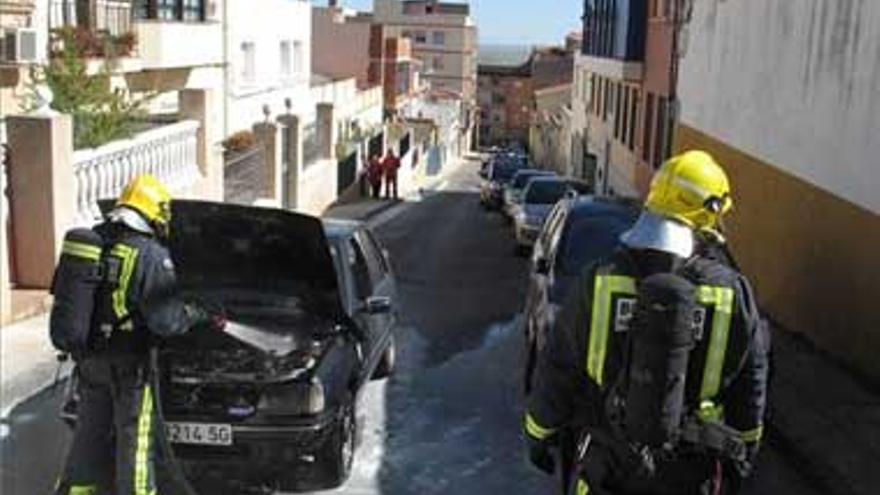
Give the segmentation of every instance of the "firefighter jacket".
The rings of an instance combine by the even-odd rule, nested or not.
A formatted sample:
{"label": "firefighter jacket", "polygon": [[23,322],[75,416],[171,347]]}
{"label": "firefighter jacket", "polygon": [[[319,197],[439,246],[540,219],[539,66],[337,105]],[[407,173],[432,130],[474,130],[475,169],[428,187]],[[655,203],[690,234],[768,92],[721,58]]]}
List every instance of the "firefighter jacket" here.
{"label": "firefighter jacket", "polygon": [[174,266],[168,249],[153,236],[132,230],[119,223],[107,222],[95,228],[107,243],[104,256],[112,256],[121,261],[118,282],[110,291],[99,295],[94,322],[98,331],[106,334],[108,325],[113,327],[105,349],[115,354],[122,353],[146,354],[154,337],[170,337],[184,333],[201,318],[187,307],[179,291]]}
{"label": "firefighter jacket", "polygon": [[[524,427],[526,434],[533,440],[545,440],[562,427],[610,432],[605,403],[609,388],[624,367],[627,319],[625,313],[633,308],[638,279],[672,267],[658,265],[647,251],[620,250],[605,261],[587,268],[569,295],[539,354],[533,390],[529,397]],[[687,261],[679,273],[697,286],[699,303],[706,308],[703,336],[692,351],[688,369],[685,395],[686,407],[704,419],[720,421],[738,431],[743,441],[755,451],[761,438],[766,398],[768,367],[769,333],[759,314],[750,288],[745,278],[732,269],[712,259],[696,257]]]}

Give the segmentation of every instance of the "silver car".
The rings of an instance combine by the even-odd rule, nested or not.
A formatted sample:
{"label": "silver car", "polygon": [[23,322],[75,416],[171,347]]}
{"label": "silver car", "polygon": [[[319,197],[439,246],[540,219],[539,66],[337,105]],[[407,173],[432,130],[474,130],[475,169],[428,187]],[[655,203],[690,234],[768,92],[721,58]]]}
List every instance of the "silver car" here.
{"label": "silver car", "polygon": [[537,176],[530,179],[522,192],[522,198],[514,214],[514,225],[518,251],[525,252],[533,246],[548,216],[556,203],[568,194],[576,194],[569,182],[562,178],[553,176]]}

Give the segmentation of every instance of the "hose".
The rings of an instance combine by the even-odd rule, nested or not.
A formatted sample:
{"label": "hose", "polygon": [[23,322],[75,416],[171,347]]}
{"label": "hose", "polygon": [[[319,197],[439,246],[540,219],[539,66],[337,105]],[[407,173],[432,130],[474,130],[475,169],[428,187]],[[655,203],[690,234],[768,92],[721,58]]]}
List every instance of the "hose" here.
{"label": "hose", "polygon": [[175,455],[167,435],[165,419],[161,399],[161,390],[159,361],[158,357],[159,353],[157,346],[153,346],[150,351],[150,359],[149,359],[151,386],[157,417],[157,422],[159,438],[159,445],[166,455],[171,474],[178,486],[182,487],[186,495],[199,495],[189,482],[178,459]]}

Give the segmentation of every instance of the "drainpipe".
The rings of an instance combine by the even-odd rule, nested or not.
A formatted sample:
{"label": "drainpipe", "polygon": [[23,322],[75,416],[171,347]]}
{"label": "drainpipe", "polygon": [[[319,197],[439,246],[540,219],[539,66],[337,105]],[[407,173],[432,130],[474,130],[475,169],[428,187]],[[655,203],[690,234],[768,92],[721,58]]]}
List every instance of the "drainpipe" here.
{"label": "drainpipe", "polygon": [[673,134],[680,116],[681,104],[678,95],[677,87],[680,68],[680,63],[683,53],[679,53],[681,49],[681,38],[684,27],[690,20],[693,4],[691,0],[676,0],[673,18],[673,31],[672,48],[670,56],[670,80],[669,103],[667,111],[667,126],[664,145],[664,160],[669,158],[672,152],[674,138]]}
{"label": "drainpipe", "polygon": [[229,55],[229,8],[230,0],[224,0],[223,5],[222,31],[223,41],[222,39],[223,62],[223,136],[224,140],[229,134],[229,119],[230,95],[229,91],[231,86],[230,81],[231,74],[230,67],[231,65]]}

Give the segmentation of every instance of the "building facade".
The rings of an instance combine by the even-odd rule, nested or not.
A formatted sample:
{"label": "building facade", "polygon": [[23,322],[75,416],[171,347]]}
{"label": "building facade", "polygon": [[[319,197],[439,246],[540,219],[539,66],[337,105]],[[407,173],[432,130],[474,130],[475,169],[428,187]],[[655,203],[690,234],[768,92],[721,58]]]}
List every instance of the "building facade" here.
{"label": "building facade", "polygon": [[480,64],[478,70],[478,102],[480,110],[479,142],[483,146],[503,145],[517,142],[526,148],[530,140],[530,126],[533,121],[536,107],[536,92],[550,88],[557,88],[571,83],[574,57],[574,45],[567,42],[565,46],[538,47],[532,49],[527,59],[519,64],[508,65],[490,64]]}
{"label": "building facade", "polygon": [[646,193],[654,170],[668,157],[670,149],[674,76],[672,69],[673,37],[678,1],[658,0],[586,0],[584,4],[582,46],[576,59],[574,82],[572,89],[572,165],[581,177],[594,184],[598,193],[641,196]]}
{"label": "building facade", "polygon": [[374,0],[374,12],[375,22],[384,26],[386,38],[407,37],[413,42],[412,55],[422,63],[424,78],[432,90],[442,90],[456,93],[465,101],[475,105],[476,98],[477,78],[477,27],[470,14],[470,6],[466,4],[441,2],[434,0]]}
{"label": "building facade", "polygon": [[314,119],[315,109],[310,97],[312,66],[312,11],[310,2],[303,0],[261,0],[253,1],[231,0],[229,4],[226,32],[226,87],[226,135],[250,128],[256,123],[266,119],[265,110],[271,117],[291,112]]}
{"label": "building facade", "polygon": [[875,305],[880,290],[880,167],[880,93],[877,86],[880,79],[880,3],[831,0],[809,0],[801,2],[738,2],[703,0],[695,2],[679,78],[681,114],[675,137],[675,151],[701,147],[714,154],[732,176],[735,206],[729,228],[732,246],[745,271],[756,284],[762,305],[785,328],[805,334],[817,345],[878,380],[880,371],[876,356],[880,346],[880,314]]}
{"label": "building facade", "polygon": [[531,67],[528,62],[517,66],[489,65],[480,65],[478,71],[478,104],[480,109],[479,142],[481,146],[507,145],[517,143],[524,147],[528,139],[529,123],[533,98],[533,90],[531,76]]}

